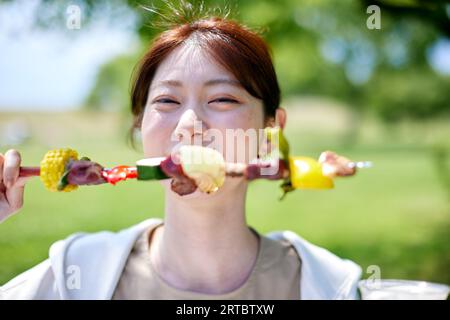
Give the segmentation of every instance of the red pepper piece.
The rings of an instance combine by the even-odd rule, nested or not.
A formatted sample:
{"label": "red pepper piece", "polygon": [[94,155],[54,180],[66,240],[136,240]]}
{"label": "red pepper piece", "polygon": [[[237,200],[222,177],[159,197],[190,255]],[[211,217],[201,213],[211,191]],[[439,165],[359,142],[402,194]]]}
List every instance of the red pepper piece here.
{"label": "red pepper piece", "polygon": [[132,167],[123,165],[119,165],[114,167],[110,169],[104,169],[102,173],[103,176],[107,182],[113,185],[114,185],[118,182],[123,181],[129,179],[137,178],[137,171],[136,167]]}

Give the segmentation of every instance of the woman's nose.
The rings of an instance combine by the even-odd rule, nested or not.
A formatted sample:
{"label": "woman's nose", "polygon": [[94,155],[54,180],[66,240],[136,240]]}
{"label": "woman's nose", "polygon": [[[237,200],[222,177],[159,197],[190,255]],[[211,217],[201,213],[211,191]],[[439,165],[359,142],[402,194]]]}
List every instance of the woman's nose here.
{"label": "woman's nose", "polygon": [[191,140],[197,138],[201,139],[204,135],[207,128],[206,124],[198,117],[194,110],[188,108],[182,115],[176,126],[171,139],[175,139],[177,141],[182,141],[186,143],[192,144],[196,144],[199,142]]}

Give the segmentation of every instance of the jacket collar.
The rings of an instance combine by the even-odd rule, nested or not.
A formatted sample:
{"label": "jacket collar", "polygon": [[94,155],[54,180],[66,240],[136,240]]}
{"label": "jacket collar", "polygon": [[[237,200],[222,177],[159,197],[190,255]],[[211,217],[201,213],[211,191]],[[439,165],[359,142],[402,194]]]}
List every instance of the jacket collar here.
{"label": "jacket collar", "polygon": [[50,249],[50,258],[52,267],[54,271],[57,287],[62,299],[100,300],[107,299],[111,299],[129,255],[138,237],[148,228],[161,222],[161,219],[149,219],[129,228],[116,233],[106,231],[93,234],[77,233],[64,240],[56,242]]}
{"label": "jacket collar", "polygon": [[351,261],[342,259],[325,249],[314,245],[310,243],[292,231],[283,231],[279,232],[272,232],[266,236],[276,240],[287,240],[294,246],[301,260],[301,274],[300,289],[301,299],[306,300],[315,300],[358,299],[357,289],[358,281],[361,276],[361,269],[358,265]]}
{"label": "jacket collar", "polygon": [[[101,232],[93,234],[78,233],[55,243],[50,249],[50,260],[55,276],[57,287],[62,299],[111,299],[129,255],[137,239],[146,229],[161,223],[162,219],[150,219],[117,233],[109,232]],[[289,231],[271,232],[268,237],[277,240],[287,240],[295,247],[302,262],[301,269],[300,293],[302,299],[339,299],[356,298],[356,286],[361,274],[361,268],[349,260],[343,260],[326,250],[311,244],[293,232]]]}

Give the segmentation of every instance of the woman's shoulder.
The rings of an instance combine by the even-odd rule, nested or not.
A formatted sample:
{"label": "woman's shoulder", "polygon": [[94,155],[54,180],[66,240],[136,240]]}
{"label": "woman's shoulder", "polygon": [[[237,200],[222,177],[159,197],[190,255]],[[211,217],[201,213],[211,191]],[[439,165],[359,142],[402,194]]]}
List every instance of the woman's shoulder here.
{"label": "woman's shoulder", "polygon": [[103,259],[113,254],[117,256],[121,254],[127,255],[132,248],[139,236],[153,225],[160,224],[162,219],[155,218],[146,220],[127,228],[115,232],[111,231],[102,231],[91,233],[87,233],[83,232],[75,233],[62,240],[57,241],[50,247],[49,256],[51,260],[57,260],[64,259],[66,264],[72,260],[78,262],[87,259],[91,261],[98,259]]}
{"label": "woman's shoulder", "polygon": [[315,245],[306,240],[294,232],[290,231],[276,231],[265,235],[269,238],[278,241],[288,241],[295,249],[301,260],[302,286],[302,299],[354,299],[358,298],[357,285],[361,277],[362,271],[360,267],[351,260],[339,257],[326,249]]}
{"label": "woman's shoulder", "polygon": [[81,232],[72,234],[65,238],[54,243],[49,249],[49,258],[38,265],[19,275],[4,285],[0,287],[0,299],[107,299],[111,296],[113,287],[137,238],[147,229],[153,225],[161,223],[161,219],[149,219],[130,227],[117,232],[105,231],[90,233]]}

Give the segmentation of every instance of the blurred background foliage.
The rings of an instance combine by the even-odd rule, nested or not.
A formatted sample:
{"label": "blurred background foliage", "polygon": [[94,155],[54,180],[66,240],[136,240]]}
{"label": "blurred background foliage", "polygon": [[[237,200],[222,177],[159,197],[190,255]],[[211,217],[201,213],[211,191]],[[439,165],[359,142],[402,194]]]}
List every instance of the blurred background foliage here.
{"label": "blurred background foliage", "polygon": [[[383,277],[431,280],[450,284],[450,72],[449,25],[450,7],[447,1],[401,0],[360,1],[350,0],[256,0],[204,1],[205,7],[229,7],[234,18],[254,29],[261,30],[271,47],[288,117],[287,133],[295,153],[316,156],[325,149],[332,149],[352,158],[375,161],[375,167],[349,180],[339,181],[337,189],[331,192],[299,192],[278,203],[276,186],[268,182],[257,182],[249,189],[248,221],[263,233],[276,229],[292,229],[308,239],[360,264],[364,269],[373,264],[381,266]],[[90,92],[77,110],[63,113],[19,112],[0,112],[0,126],[2,130],[1,152],[11,147],[20,149],[29,164],[36,163],[47,149],[56,146],[73,146],[102,164],[132,163],[142,154],[125,146],[125,131],[130,124],[129,103],[130,78],[134,67],[160,29],[155,26],[158,15],[142,7],[156,7],[163,14],[167,7],[164,1],[93,1],[39,1],[32,27],[47,30],[66,22],[65,8],[72,3],[82,8],[82,33],[101,16],[106,14],[113,23],[130,16],[139,45],[132,51],[105,62],[98,71]],[[50,243],[75,231],[118,230],[151,216],[162,216],[162,191],[156,186],[141,188],[139,184],[125,184],[117,187],[101,186],[96,191],[82,188],[69,196],[48,194],[37,181],[32,181],[23,212],[0,225],[0,284],[45,258]],[[381,30],[371,30],[366,27],[368,5],[374,4],[381,8]],[[11,130],[27,138],[7,139]],[[74,37],[69,29],[66,36]]]}
{"label": "blurred background foliage", "polygon": [[[229,7],[233,17],[253,28],[261,30],[273,49],[276,67],[283,92],[286,96],[296,94],[330,96],[348,104],[360,112],[372,111],[388,122],[408,117],[421,119],[449,112],[450,90],[449,77],[434,70],[427,57],[433,45],[448,33],[450,25],[444,1],[379,1],[382,14],[382,30],[370,30],[365,27],[368,16],[366,12],[366,2],[347,0],[337,2],[328,0],[285,0],[271,1],[259,0],[230,2],[204,1],[206,6]],[[136,60],[120,57],[105,66],[101,72],[87,105],[92,107],[113,105],[119,93],[108,95],[111,101],[106,101],[102,91],[119,85],[116,79],[127,79],[129,70]],[[142,23],[138,30],[142,40],[144,51],[150,40],[159,30],[151,25],[156,15],[138,6],[144,2],[129,1],[128,5],[136,10]],[[164,9],[164,1],[152,1],[151,6]],[[126,90],[117,90],[125,96],[118,101],[127,101]],[[128,84],[122,81],[121,89],[126,89]]]}
{"label": "blurred background foliage", "polygon": [[[344,102],[359,112],[373,112],[386,121],[395,121],[404,118],[419,118],[438,116],[449,112],[450,86],[448,73],[442,73],[430,63],[433,47],[447,41],[450,28],[448,1],[402,0],[361,1],[347,0],[338,1],[330,0],[251,0],[241,1],[193,0],[194,6],[199,7],[200,3],[209,8],[229,8],[232,17],[255,29],[260,30],[273,49],[276,67],[283,93],[287,96],[295,94],[329,96]],[[151,43],[151,39],[161,30],[157,26],[158,14],[144,8],[154,8],[164,15],[168,10],[167,2],[177,5],[178,1],[144,0],[83,1],[70,1],[83,9],[83,26],[88,26],[100,15],[107,13],[112,21],[121,19],[122,13],[131,14],[136,18],[135,29],[140,39],[140,47],[133,56],[118,57],[104,65],[97,78],[96,84],[86,102],[86,108],[128,108],[128,90],[130,71]],[[35,23],[35,27],[50,28],[57,23],[64,23],[66,16],[61,14],[69,2],[41,1]],[[365,9],[375,3],[381,10],[382,30],[372,30],[365,27],[369,15]]]}

